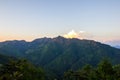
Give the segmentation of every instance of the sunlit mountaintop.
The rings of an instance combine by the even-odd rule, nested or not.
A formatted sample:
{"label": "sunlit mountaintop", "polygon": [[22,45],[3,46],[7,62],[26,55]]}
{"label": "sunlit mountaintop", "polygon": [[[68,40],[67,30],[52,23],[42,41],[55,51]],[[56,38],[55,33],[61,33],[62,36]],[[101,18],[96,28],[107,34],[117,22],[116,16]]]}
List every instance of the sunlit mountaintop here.
{"label": "sunlit mountaintop", "polygon": [[[39,42],[39,39],[41,41],[41,40],[45,40],[46,41],[47,40],[47,41],[52,39],[60,39],[60,40],[68,39],[69,40],[69,39],[78,39],[78,40],[92,40],[92,41],[100,42],[106,44],[113,46],[113,47],[119,48],[119,44],[120,42],[119,41],[106,41],[106,42],[101,42],[101,41],[98,41],[91,38],[87,38],[86,35],[83,36],[83,34],[85,34],[85,32],[84,31],[79,32],[79,34],[77,33],[73,30],[72,31],[62,36],[57,36],[57,37],[42,37],[42,38],[35,38],[35,39],[29,41],[28,40],[21,39],[19,40],[19,39],[13,39],[13,40],[5,40],[5,41],[1,41],[1,42],[9,42],[9,41],[12,41],[12,42],[19,42],[20,41],[20,42],[33,42],[33,41],[38,41]],[[82,35],[81,35],[82,34]],[[81,36],[80,36],[81,35]]]}
{"label": "sunlit mountaintop", "polygon": [[[119,80],[120,78],[120,20],[120,0],[0,0],[0,80]],[[99,63],[102,59],[103,61]]]}

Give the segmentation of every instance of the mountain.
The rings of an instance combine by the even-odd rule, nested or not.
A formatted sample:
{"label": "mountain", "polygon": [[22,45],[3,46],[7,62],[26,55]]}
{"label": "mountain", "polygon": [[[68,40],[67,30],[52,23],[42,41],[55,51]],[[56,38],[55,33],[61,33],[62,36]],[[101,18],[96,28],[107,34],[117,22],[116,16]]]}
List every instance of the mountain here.
{"label": "mountain", "polygon": [[81,40],[76,38],[68,39],[67,39],[63,37],[59,36],[55,38],[42,38],[36,39],[31,42],[27,42],[23,40],[21,41],[13,40],[15,41],[9,41],[1,42],[0,45],[0,53],[3,53],[4,55],[11,56],[18,58],[25,58],[30,61],[36,65],[44,67],[46,70],[50,70],[59,75],[63,74],[63,72],[69,70],[69,69],[76,70],[80,68],[81,67],[86,64],[90,64],[94,66],[96,66],[101,60],[105,58],[109,58],[110,61],[114,64],[119,64],[120,62],[120,49],[115,48],[105,44],[91,40]]}
{"label": "mountain", "polygon": [[27,43],[29,43],[23,40],[20,41],[16,40],[12,40],[14,41],[10,41],[0,42],[0,53],[10,56],[19,57],[24,57],[25,54],[23,53],[25,52],[27,48]]}
{"label": "mountain", "polygon": [[11,60],[15,59],[15,58],[4,55],[0,54],[0,66],[2,64],[6,64],[7,63]]}

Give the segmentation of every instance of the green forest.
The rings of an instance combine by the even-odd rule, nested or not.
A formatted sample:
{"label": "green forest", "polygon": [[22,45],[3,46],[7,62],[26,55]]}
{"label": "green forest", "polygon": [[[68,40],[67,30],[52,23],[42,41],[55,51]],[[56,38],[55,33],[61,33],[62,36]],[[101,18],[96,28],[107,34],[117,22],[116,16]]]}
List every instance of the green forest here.
{"label": "green forest", "polygon": [[120,64],[116,65],[112,65],[109,61],[110,60],[105,59],[103,60],[95,67],[91,66],[92,65],[87,64],[75,71],[71,69],[65,72],[64,73],[60,78],[57,74],[58,77],[56,77],[55,73],[52,72],[54,71],[48,72],[44,69],[40,67],[38,67],[32,64],[26,60],[11,60],[7,63],[2,65],[0,65],[0,80],[120,80]]}
{"label": "green forest", "polygon": [[117,64],[120,64],[120,49],[115,48],[109,45],[108,45],[98,42],[91,40],[82,40],[74,38],[72,39],[67,39],[60,36],[59,36],[55,38],[45,38],[35,39],[34,41],[30,42],[22,41],[16,41],[18,40],[10,41],[0,42],[0,80],[120,80],[120,65]]}

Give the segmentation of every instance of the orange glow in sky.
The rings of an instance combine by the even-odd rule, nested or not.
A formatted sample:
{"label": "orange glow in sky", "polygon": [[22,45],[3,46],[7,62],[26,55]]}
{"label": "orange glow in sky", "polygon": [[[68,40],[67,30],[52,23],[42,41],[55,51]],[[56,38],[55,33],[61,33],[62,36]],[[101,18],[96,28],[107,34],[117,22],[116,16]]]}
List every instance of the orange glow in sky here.
{"label": "orange glow in sky", "polygon": [[120,0],[75,0],[77,1],[71,0],[52,0],[54,1],[48,0],[30,0],[28,3],[28,0],[0,0],[0,41],[13,40],[24,40],[31,41],[37,38],[46,37],[56,37],[60,35],[65,37],[68,38],[90,39],[99,41],[116,40],[120,40]]}

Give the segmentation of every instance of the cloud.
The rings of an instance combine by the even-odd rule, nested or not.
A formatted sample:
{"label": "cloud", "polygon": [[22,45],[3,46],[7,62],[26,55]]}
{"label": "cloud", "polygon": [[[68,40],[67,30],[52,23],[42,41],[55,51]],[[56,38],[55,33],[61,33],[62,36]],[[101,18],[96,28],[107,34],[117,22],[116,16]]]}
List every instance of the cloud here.
{"label": "cloud", "polygon": [[78,34],[73,30],[63,36],[66,38],[77,38],[78,36]]}
{"label": "cloud", "polygon": [[110,41],[105,41],[104,43],[108,44],[112,46],[120,46],[120,40],[112,40]]}
{"label": "cloud", "polygon": [[73,38],[86,39],[92,39],[94,36],[91,34],[85,31],[82,31],[76,32],[73,30],[70,31],[70,32],[64,35],[63,36],[63,37],[68,38]]}
{"label": "cloud", "polygon": [[81,31],[78,33],[85,33],[85,31]]}

